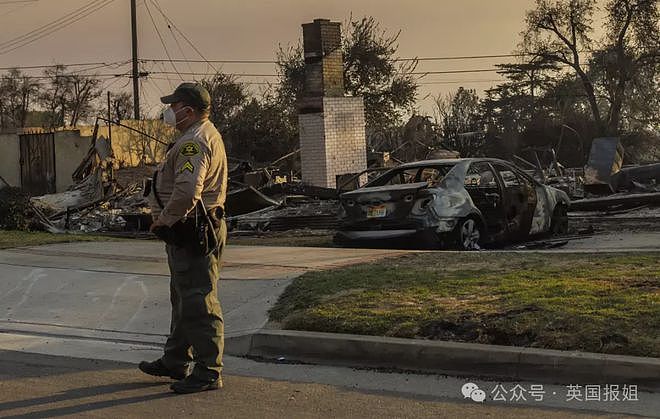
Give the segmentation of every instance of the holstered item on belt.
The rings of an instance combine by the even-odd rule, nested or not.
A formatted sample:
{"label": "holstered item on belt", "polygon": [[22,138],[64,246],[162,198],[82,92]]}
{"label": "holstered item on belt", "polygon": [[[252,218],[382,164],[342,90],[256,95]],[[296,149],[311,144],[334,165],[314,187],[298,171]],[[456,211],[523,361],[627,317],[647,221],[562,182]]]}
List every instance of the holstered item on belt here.
{"label": "holstered item on belt", "polygon": [[214,220],[214,216],[208,213],[201,199],[200,198],[195,207],[195,226],[196,240],[192,249],[196,254],[206,256],[218,250],[220,242],[217,236],[217,231],[219,224],[218,220]]}
{"label": "holstered item on belt", "polygon": [[[221,220],[223,216],[223,209],[219,207],[207,212],[202,200],[198,200],[192,213],[187,217],[178,221],[170,227],[166,226],[161,226],[154,229],[153,233],[167,244],[183,247],[189,249],[193,254],[206,256],[218,250],[220,243],[216,232],[220,226]],[[163,210],[164,206],[157,191],[157,173],[156,171],[151,186],[158,204]]]}

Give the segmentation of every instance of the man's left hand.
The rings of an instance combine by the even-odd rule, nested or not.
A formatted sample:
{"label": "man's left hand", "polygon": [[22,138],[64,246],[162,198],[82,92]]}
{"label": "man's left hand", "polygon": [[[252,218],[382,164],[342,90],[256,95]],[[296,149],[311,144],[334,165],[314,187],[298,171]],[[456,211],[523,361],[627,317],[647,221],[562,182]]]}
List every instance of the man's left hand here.
{"label": "man's left hand", "polygon": [[155,229],[159,228],[160,227],[166,227],[166,224],[161,221],[158,219],[155,221],[154,221],[150,227],[150,232],[154,233]]}

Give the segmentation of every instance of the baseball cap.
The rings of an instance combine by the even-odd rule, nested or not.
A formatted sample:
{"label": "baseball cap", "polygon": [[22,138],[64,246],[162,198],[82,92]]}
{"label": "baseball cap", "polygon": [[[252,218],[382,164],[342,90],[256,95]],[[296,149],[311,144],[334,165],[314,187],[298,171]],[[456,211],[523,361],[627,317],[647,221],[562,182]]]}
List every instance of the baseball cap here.
{"label": "baseball cap", "polygon": [[160,98],[161,102],[165,104],[170,104],[178,102],[183,102],[190,106],[199,110],[205,110],[209,109],[211,101],[210,95],[206,88],[198,83],[193,83],[187,82],[179,85],[172,94]]}

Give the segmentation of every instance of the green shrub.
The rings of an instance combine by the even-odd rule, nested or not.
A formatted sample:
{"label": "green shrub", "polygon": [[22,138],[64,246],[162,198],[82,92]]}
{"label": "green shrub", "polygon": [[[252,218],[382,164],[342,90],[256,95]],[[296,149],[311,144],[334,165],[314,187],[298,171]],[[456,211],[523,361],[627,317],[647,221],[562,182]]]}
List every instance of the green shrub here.
{"label": "green shrub", "polygon": [[34,217],[34,213],[31,208],[28,195],[19,188],[11,187],[0,189],[0,229],[9,230],[17,230],[26,231],[38,229],[38,224],[33,221]]}

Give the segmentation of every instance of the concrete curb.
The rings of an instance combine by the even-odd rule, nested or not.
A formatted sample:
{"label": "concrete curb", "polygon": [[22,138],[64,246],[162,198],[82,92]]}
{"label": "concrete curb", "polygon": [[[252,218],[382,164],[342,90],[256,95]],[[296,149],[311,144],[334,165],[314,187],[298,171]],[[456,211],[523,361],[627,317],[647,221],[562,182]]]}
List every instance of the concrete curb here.
{"label": "concrete curb", "polygon": [[552,384],[626,384],[637,385],[640,390],[660,391],[660,358],[650,358],[491,345],[326,333],[283,330],[263,330],[251,335],[236,336],[226,340],[225,353],[232,355],[276,359],[282,357],[289,361],[356,367],[384,368],[460,376],[527,381]]}

